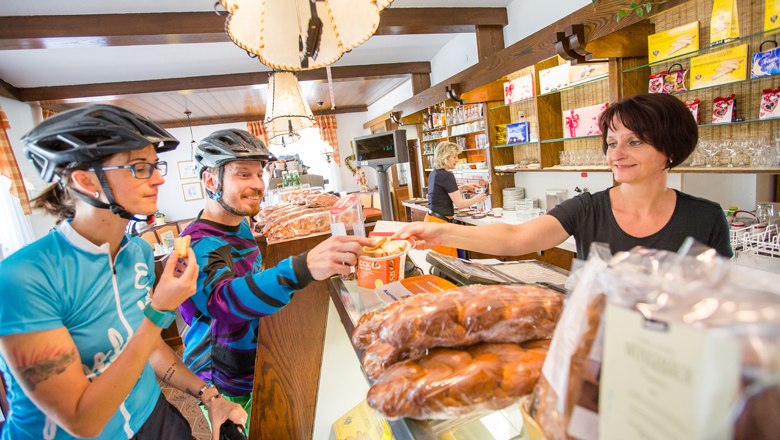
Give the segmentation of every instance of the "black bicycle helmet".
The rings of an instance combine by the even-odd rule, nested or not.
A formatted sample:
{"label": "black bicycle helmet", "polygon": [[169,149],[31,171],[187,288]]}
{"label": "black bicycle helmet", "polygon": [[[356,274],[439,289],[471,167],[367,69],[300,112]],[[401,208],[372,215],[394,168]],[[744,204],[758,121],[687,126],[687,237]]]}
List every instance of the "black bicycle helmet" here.
{"label": "black bicycle helmet", "polygon": [[222,188],[224,165],[229,162],[240,160],[265,162],[274,157],[267,149],[263,141],[245,130],[235,129],[227,129],[214,132],[202,140],[195,149],[194,156],[197,171],[200,177],[206,168],[217,168],[217,190],[213,192],[206,188],[206,192],[211,199],[215,200],[227,211],[236,215],[243,215],[225,203],[222,198]]}
{"label": "black bicycle helmet", "polygon": [[116,153],[137,150],[152,144],[158,153],[174,150],[180,142],[152,120],[120,107],[111,105],[99,104],[75,109],[54,115],[37,126],[22,138],[26,157],[30,159],[44,181],[52,182],[58,173],[73,164],[91,164],[102,160]]}
{"label": "black bicycle helmet", "polygon": [[75,195],[93,206],[104,209],[109,209],[124,219],[134,219],[133,215],[117,204],[103,172],[101,161],[116,153],[138,150],[153,145],[158,153],[174,150],[180,142],[164,129],[150,119],[120,107],[111,105],[97,104],[71,110],[54,115],[46,120],[22,137],[26,157],[31,161],[43,180],[51,183],[66,170],[80,164],[88,165],[94,169],[109,203],[107,204],[76,191]]}
{"label": "black bicycle helmet", "polygon": [[194,154],[194,159],[200,172],[204,167],[217,168],[231,161],[240,160],[268,161],[273,156],[267,149],[263,141],[245,130],[235,129],[226,129],[214,132],[202,140],[196,148]]}

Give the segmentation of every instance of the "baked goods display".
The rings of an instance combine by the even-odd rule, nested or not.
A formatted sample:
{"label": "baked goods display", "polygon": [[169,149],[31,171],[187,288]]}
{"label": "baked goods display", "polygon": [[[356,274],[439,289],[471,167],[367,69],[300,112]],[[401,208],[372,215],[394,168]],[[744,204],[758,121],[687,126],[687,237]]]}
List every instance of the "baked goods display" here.
{"label": "baked goods display", "polygon": [[376,380],[367,396],[368,404],[388,417],[435,418],[457,417],[476,410],[503,408],[531,391],[538,380],[550,337],[563,307],[563,297],[557,292],[533,285],[472,285],[438,293],[414,295],[390,304],[385,309],[364,314],[360,319],[352,335],[353,345],[365,349],[362,366],[368,377]]}
{"label": "baked goods display", "polygon": [[471,345],[480,342],[522,342],[530,340],[550,338],[563,306],[563,298],[561,294],[545,288],[533,285],[471,285],[433,295],[417,295],[392,305],[379,312],[362,316],[353,333],[353,345],[363,349],[368,348],[368,344],[378,339],[397,348],[413,348],[422,350],[435,347],[454,347]]}
{"label": "baked goods display", "polygon": [[312,208],[325,207],[329,208],[335,204],[339,199],[339,197],[335,195],[327,193],[323,193],[319,194],[314,194],[308,195],[304,198],[304,202],[306,206]]}
{"label": "baked goods display", "polygon": [[390,418],[407,417],[419,419],[458,417],[476,410],[488,409],[495,410],[505,407],[521,396],[529,393],[538,379],[547,350],[543,345],[535,344],[529,349],[516,344],[478,344],[464,349],[440,348],[430,350],[428,354],[416,361],[408,360],[393,365],[385,371],[368,391],[367,400],[368,404]]}
{"label": "baked goods display", "polygon": [[257,222],[254,229],[260,232],[268,239],[288,239],[318,233],[330,231],[330,221],[328,213],[329,209],[339,200],[338,196],[327,193],[323,193],[321,189],[302,189],[283,193],[284,203],[262,208],[255,218]]}

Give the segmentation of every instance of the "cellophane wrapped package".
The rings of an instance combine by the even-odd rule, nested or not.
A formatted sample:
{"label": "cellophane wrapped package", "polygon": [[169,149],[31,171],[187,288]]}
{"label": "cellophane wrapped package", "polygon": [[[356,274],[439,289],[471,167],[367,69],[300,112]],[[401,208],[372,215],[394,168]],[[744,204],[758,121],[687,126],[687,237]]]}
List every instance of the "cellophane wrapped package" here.
{"label": "cellophane wrapped package", "polygon": [[[680,253],[639,248],[611,256],[604,245],[594,245],[588,261],[577,274],[578,282],[571,293],[554,335],[539,383],[534,391],[531,413],[543,429],[548,439],[588,439],[641,438],[640,431],[654,438],[684,438],[763,439],[776,438],[780,425],[777,415],[780,403],[780,288],[775,275],[742,267],[718,256],[714,250],[703,247]],[[625,347],[605,346],[605,340],[613,342],[615,333],[627,333],[631,328],[610,328],[604,317],[627,315],[641,323],[641,332],[648,336],[664,335],[676,330],[688,332],[712,344],[706,347],[692,347],[715,357],[729,347],[736,347],[734,378],[723,374],[721,362],[705,363],[689,369],[683,360],[660,353],[642,337],[625,342]],[[619,397],[610,386],[618,376],[626,383],[645,381],[650,377],[660,389],[675,389],[655,394],[637,394]],[[622,349],[641,360],[639,367],[621,370],[605,361]],[[692,402],[680,411],[657,403],[670,396]],[[623,412],[624,431],[604,424],[617,410]],[[730,378],[735,385],[732,392],[723,392]]]}
{"label": "cellophane wrapped package", "polygon": [[538,379],[546,348],[545,340],[550,338],[563,306],[563,296],[555,291],[532,285],[472,285],[443,292],[411,296],[388,305],[385,309],[363,315],[353,333],[353,345],[366,349],[363,361],[364,369],[369,377],[376,380],[369,392],[367,400],[371,406],[391,418],[403,417],[422,418],[453,418],[477,411],[503,408],[531,390]]}

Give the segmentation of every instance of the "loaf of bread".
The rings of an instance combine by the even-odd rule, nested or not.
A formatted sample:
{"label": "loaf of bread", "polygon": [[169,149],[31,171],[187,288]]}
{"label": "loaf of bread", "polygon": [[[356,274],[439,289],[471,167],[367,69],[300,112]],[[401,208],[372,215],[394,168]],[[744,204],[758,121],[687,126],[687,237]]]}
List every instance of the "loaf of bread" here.
{"label": "loaf of bread", "polygon": [[476,410],[496,410],[507,406],[521,396],[530,392],[538,379],[547,350],[543,345],[535,344],[533,348],[524,348],[516,344],[480,344],[464,349],[436,348],[417,361],[408,360],[394,364],[383,373],[369,390],[367,397],[368,404],[389,418],[409,417],[417,419],[438,418],[455,418]]}
{"label": "loaf of bread", "polygon": [[455,347],[472,345],[479,342],[512,342],[517,343],[535,339],[550,339],[563,306],[562,294],[535,285],[473,285],[450,290],[442,293],[416,295],[392,304],[383,310],[361,318],[353,333],[353,345],[364,349],[376,339],[402,350],[424,350],[435,347]]}
{"label": "loaf of bread", "polygon": [[306,196],[304,200],[305,201],[305,205],[311,208],[325,207],[329,208],[335,204],[339,199],[339,197],[335,195],[327,193],[322,193],[318,194],[311,194]]}
{"label": "loaf of bread", "polygon": [[291,218],[281,223],[270,229],[265,235],[268,239],[286,239],[303,236],[315,233],[325,232],[330,230],[330,222],[329,213],[326,208],[317,208],[305,211],[304,215]]}

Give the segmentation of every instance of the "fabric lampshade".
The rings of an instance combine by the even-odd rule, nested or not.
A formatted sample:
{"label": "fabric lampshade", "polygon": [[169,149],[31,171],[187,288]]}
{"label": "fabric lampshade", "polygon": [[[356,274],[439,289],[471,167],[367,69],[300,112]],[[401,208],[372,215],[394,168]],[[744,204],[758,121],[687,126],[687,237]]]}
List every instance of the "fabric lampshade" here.
{"label": "fabric lampshade", "polygon": [[301,88],[294,73],[290,72],[272,72],[268,84],[269,94],[265,118],[263,124],[268,136],[269,143],[277,145],[287,145],[300,139],[299,131],[306,128],[312,128],[315,124],[315,119],[308,104],[302,95]]}
{"label": "fabric lampshade", "polygon": [[[379,13],[391,4],[393,0],[330,0],[314,2],[316,15],[323,26],[312,29],[310,0],[219,0],[230,14],[226,26],[226,32],[236,45],[256,55],[263,64],[277,70],[296,71],[320,68],[334,63],[346,52],[360,45],[374,34],[379,24]],[[317,34],[317,29],[321,30],[317,58],[304,55],[306,48],[317,39],[309,35]]]}

